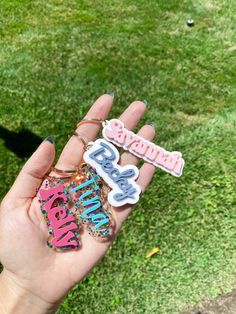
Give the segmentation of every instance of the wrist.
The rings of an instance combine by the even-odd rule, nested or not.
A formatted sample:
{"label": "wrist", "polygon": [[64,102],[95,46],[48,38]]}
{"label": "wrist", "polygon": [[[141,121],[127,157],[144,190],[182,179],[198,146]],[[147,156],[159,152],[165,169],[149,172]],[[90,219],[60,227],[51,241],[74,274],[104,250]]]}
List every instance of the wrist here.
{"label": "wrist", "polygon": [[0,314],[26,314],[30,313],[39,314],[50,314],[55,313],[58,305],[50,303],[44,300],[22,285],[20,283],[14,275],[4,269],[0,275]]}

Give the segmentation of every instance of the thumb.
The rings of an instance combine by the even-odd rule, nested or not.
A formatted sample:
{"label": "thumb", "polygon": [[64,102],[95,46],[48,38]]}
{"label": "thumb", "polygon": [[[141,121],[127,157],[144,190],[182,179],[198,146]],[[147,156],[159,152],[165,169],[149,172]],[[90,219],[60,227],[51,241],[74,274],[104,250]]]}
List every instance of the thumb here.
{"label": "thumb", "polygon": [[48,136],[40,145],[38,148],[29,159],[25,164],[19,174],[14,183],[12,187],[8,193],[5,198],[17,199],[28,198],[33,198],[36,194],[36,189],[41,185],[43,176],[47,173],[51,166],[54,160],[55,156],[55,141],[52,136]]}

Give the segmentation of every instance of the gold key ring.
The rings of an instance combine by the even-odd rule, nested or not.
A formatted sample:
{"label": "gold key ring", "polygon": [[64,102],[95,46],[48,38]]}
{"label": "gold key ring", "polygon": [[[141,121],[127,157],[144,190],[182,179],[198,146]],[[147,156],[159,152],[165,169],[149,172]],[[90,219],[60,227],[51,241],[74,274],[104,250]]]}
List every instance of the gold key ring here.
{"label": "gold key ring", "polygon": [[101,118],[84,118],[77,124],[77,128],[81,125],[85,123],[101,124],[102,125],[105,120]]}

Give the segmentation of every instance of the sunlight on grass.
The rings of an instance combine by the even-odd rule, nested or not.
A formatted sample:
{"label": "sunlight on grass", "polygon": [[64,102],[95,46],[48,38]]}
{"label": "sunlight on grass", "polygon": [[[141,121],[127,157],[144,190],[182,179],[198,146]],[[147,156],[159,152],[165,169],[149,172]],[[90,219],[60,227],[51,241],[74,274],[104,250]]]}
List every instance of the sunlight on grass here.
{"label": "sunlight on grass", "polygon": [[[136,99],[148,99],[148,109],[139,126],[145,123],[155,122],[157,134],[155,142],[169,150],[178,150],[182,152],[186,162],[183,178],[177,179],[158,170],[151,186],[125,224],[117,240],[104,259],[83,282],[72,290],[58,311],[64,314],[142,313],[155,314],[178,313],[204,298],[217,296],[234,288],[236,252],[235,186],[236,162],[233,143],[236,139],[236,80],[235,27],[235,5],[231,0],[218,1],[140,1],[128,0],[103,1],[51,0],[46,2],[21,0],[12,2],[3,0],[0,5],[0,125],[11,131],[18,132],[25,128],[43,138],[50,134],[56,135],[57,156],[80,117],[84,115],[92,102],[102,93],[112,91],[117,92],[111,116],[118,116],[130,102]],[[25,160],[18,157],[7,148],[6,140],[0,136],[0,174],[2,178],[0,185],[1,197],[7,191]],[[155,246],[161,250],[149,260],[146,255]],[[196,22],[194,27],[187,27],[186,20],[191,17]]]}

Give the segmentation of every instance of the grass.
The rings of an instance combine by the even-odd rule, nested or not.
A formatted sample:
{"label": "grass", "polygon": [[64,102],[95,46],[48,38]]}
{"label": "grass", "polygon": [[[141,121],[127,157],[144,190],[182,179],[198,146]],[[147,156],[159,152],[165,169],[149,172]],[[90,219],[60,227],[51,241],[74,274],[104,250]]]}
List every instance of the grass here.
{"label": "grass", "polygon": [[[143,313],[154,314],[179,313],[184,309],[199,302],[202,298],[213,297],[232,290],[235,285],[236,263],[236,241],[235,188],[236,160],[234,146],[236,139],[236,50],[235,46],[236,4],[230,0],[185,1],[123,0],[107,1],[49,0],[45,2],[24,0],[14,1],[2,0],[0,6],[0,125],[15,133],[27,129],[42,138],[50,134],[56,135],[58,155],[67,139],[67,134],[72,131],[78,119],[84,115],[92,102],[103,92],[115,91],[117,95],[111,116],[118,116],[133,99],[147,99],[149,104],[148,110],[140,124],[154,122],[157,130],[156,142],[169,150],[181,150],[187,163],[183,176],[177,179],[159,170],[150,187],[125,224],[117,240],[104,259],[93,271],[90,276],[72,290],[57,313],[101,314],[106,313]],[[6,141],[0,133],[0,193],[2,197],[7,191],[25,160],[6,147]],[[160,253],[148,260],[144,256],[154,246],[160,247]],[[186,20],[190,17],[195,19],[195,27],[186,27]]]}

